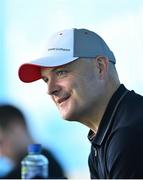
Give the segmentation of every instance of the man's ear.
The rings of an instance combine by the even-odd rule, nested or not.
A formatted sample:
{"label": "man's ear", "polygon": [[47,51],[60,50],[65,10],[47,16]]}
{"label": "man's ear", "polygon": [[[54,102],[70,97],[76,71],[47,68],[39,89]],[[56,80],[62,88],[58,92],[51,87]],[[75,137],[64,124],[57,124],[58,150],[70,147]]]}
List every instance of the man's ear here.
{"label": "man's ear", "polygon": [[103,56],[99,56],[97,57],[96,58],[96,66],[99,71],[97,72],[99,72],[99,76],[100,80],[103,80],[104,79],[106,74],[108,70],[109,62],[108,58]]}

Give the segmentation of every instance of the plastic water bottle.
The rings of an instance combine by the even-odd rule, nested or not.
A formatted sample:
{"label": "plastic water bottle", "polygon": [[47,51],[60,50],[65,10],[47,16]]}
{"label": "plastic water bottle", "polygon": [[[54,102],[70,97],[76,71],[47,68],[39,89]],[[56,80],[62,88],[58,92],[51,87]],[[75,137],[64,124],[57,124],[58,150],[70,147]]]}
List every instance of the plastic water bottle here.
{"label": "plastic water bottle", "polygon": [[28,146],[28,155],[22,160],[21,165],[21,178],[24,179],[47,179],[48,177],[48,160],[45,156],[41,154],[41,145],[39,144],[32,144]]}

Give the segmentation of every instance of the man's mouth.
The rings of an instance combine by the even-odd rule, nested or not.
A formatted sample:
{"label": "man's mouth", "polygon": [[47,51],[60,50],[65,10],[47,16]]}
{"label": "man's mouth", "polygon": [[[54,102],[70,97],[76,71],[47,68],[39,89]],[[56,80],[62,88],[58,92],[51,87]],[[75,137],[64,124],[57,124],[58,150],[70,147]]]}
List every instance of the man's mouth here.
{"label": "man's mouth", "polygon": [[59,98],[57,101],[57,104],[61,104],[62,103],[68,99],[69,99],[70,96],[66,96],[66,97]]}

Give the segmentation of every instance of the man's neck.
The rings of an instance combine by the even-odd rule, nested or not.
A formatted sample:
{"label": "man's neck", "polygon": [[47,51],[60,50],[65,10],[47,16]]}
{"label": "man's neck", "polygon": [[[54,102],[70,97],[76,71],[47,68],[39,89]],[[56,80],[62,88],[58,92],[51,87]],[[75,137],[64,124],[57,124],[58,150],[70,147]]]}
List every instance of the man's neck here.
{"label": "man's neck", "polygon": [[98,102],[98,106],[95,106],[95,112],[94,110],[92,115],[91,113],[91,116],[87,119],[84,121],[84,124],[90,128],[90,129],[96,133],[100,123],[102,119],[107,107],[110,100],[113,95],[119,87],[120,85],[120,83],[117,83],[111,86],[106,88],[106,92],[105,93],[100,99],[101,99],[100,102],[99,104]]}

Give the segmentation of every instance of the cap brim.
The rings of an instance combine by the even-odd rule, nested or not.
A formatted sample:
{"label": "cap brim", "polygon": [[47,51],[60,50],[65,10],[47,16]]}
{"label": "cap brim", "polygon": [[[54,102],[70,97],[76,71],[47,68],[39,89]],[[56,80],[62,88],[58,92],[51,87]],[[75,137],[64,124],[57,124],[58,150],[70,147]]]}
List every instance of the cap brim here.
{"label": "cap brim", "polygon": [[50,67],[48,68],[60,66],[71,62],[75,60],[80,57],[55,57],[51,56],[53,57],[46,57],[40,58],[29,63],[22,64],[19,69],[18,74],[21,81],[28,83],[41,79],[41,67]]}

